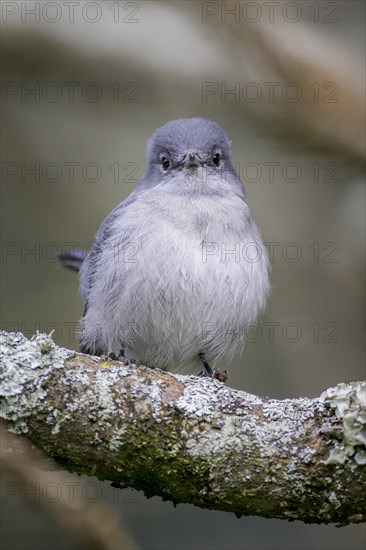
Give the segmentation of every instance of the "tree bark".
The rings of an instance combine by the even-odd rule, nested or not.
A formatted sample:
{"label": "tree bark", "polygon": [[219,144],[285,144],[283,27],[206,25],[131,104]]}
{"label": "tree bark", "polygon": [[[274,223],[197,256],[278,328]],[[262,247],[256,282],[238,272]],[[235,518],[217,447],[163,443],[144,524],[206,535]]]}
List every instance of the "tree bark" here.
{"label": "tree bark", "polygon": [[175,375],[158,370],[80,354],[58,347],[49,335],[37,334],[31,341],[21,334],[2,332],[0,342],[1,416],[6,420],[8,431],[27,436],[35,446],[68,470],[98,477],[123,487],[129,486],[144,491],[147,496],[159,495],[176,503],[192,503],[203,508],[228,511],[239,515],[249,515],[343,525],[366,521],[366,382],[341,383],[313,399],[304,398],[280,400],[259,397],[227,387],[219,381],[191,376]]}

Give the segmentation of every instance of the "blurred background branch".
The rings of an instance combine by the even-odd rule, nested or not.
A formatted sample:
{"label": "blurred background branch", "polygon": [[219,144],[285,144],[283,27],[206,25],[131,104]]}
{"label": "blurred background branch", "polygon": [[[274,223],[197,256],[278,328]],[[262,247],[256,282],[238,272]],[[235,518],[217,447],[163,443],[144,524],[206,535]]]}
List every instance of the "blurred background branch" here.
{"label": "blurred background branch", "polygon": [[271,25],[253,25],[243,30],[233,17],[228,18],[227,23],[223,27],[220,15],[220,5],[218,1],[216,14],[210,24],[210,33],[220,33],[220,26],[226,34],[226,55],[239,81],[245,75],[245,82],[253,82],[253,87],[247,89],[255,98],[258,88],[254,84],[261,82],[264,89],[268,89],[268,102],[254,102],[255,114],[266,128],[270,125],[273,137],[281,137],[288,142],[296,140],[297,146],[307,149],[321,151],[348,159],[352,163],[357,163],[363,171],[365,160],[365,136],[364,119],[361,115],[365,96],[362,62],[349,52],[345,51],[336,41],[331,41],[323,36],[314,34],[306,24],[302,23],[290,27],[283,22],[275,22]]}
{"label": "blurred background branch", "polygon": [[[0,426],[1,447],[0,452],[1,463],[6,472],[10,475],[11,481],[3,482],[2,491],[5,499],[21,485],[28,493],[32,491],[38,495],[34,500],[38,508],[42,508],[46,515],[52,515],[65,530],[80,542],[82,548],[93,550],[137,550],[138,547],[131,534],[114,507],[102,502],[88,502],[83,493],[81,484],[76,482],[73,477],[66,472],[54,471],[60,468],[57,464],[42,455],[39,449],[34,449],[26,438],[8,432],[5,421],[1,421]],[[50,503],[50,496],[54,489],[54,501]],[[40,467],[49,471],[41,471]]]}

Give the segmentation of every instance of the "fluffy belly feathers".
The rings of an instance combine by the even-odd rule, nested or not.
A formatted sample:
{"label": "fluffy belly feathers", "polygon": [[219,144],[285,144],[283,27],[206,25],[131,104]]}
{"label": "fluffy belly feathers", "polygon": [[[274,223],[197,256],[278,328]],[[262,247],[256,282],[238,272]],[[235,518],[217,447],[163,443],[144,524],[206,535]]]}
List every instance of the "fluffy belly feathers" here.
{"label": "fluffy belly feathers", "polygon": [[[267,255],[255,224],[248,221],[246,204],[239,198],[225,210],[225,201],[214,201],[212,205],[205,198],[205,211],[199,203],[188,209],[176,204],[171,210],[155,198],[153,208],[161,207],[164,211],[158,214],[160,239],[152,238],[157,229],[145,224],[146,212],[136,204],[133,211],[119,220],[118,233],[124,237],[118,242],[110,243],[103,252],[90,296],[89,307],[82,326],[82,336],[88,343],[92,341],[104,350],[118,354],[122,347],[126,347],[129,354],[148,364],[170,369],[199,363],[198,353],[204,353],[207,360],[214,367],[231,359],[235,352],[243,346],[248,325],[254,322],[264,306],[269,289]],[[108,281],[103,276],[103,262],[113,262],[113,270],[108,270]],[[93,294],[99,309],[93,308]],[[230,221],[225,215],[230,210]]]}

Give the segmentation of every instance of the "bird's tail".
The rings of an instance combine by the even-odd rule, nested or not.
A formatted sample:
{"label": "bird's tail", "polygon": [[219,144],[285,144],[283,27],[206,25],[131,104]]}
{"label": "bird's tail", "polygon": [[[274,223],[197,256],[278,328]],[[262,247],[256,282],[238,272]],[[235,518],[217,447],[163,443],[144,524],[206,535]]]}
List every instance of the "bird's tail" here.
{"label": "bird's tail", "polygon": [[74,271],[80,272],[81,267],[83,262],[87,254],[87,252],[80,250],[70,250],[68,251],[64,251],[59,254],[58,258],[61,263],[66,267]]}

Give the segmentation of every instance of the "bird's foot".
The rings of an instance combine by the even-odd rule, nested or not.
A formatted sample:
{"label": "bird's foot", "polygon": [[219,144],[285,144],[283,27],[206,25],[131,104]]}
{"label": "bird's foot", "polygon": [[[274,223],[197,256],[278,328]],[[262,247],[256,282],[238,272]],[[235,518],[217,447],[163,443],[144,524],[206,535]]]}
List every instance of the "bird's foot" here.
{"label": "bird's foot", "polygon": [[211,367],[209,372],[205,367],[204,369],[200,370],[198,374],[198,376],[203,377],[208,377],[212,379],[216,379],[220,381],[221,382],[226,383],[229,377],[228,371],[225,369],[222,371],[217,368],[212,369]]}
{"label": "bird's foot", "polygon": [[217,368],[212,368],[207,361],[203,352],[199,353],[199,359],[201,360],[203,368],[198,374],[198,376],[206,377],[210,377],[212,379],[216,379],[225,384],[229,377],[227,369],[221,371]]}
{"label": "bird's foot", "polygon": [[108,359],[110,359],[116,361],[122,362],[126,365],[135,365],[137,364],[137,360],[133,358],[130,358],[121,353],[121,355],[117,357],[115,353],[113,352],[112,352],[108,354]]}

